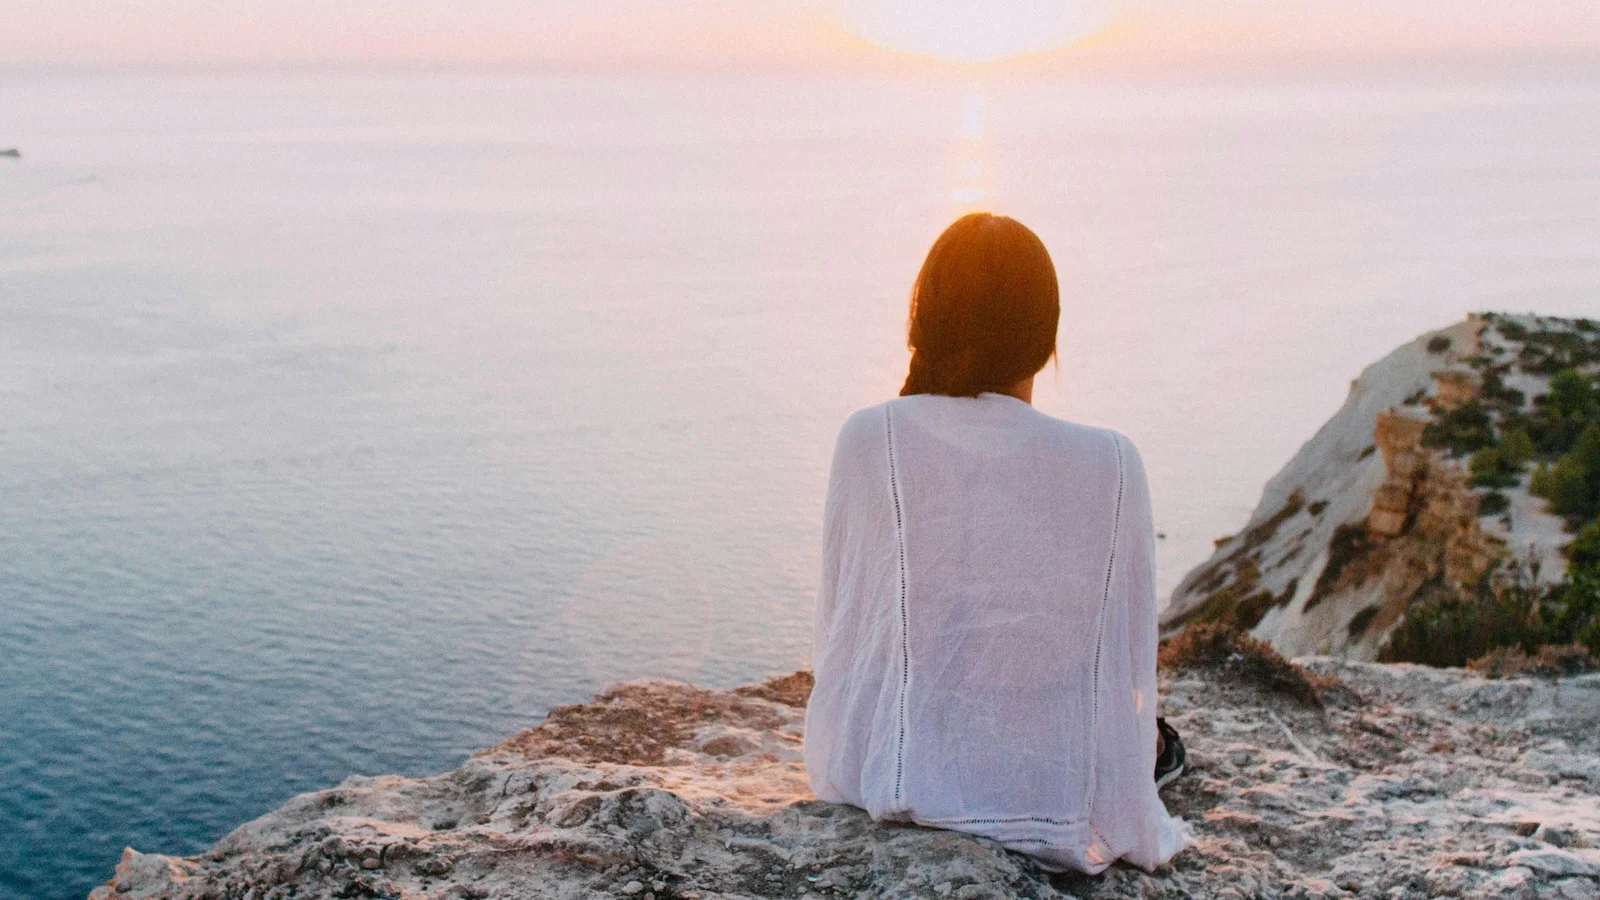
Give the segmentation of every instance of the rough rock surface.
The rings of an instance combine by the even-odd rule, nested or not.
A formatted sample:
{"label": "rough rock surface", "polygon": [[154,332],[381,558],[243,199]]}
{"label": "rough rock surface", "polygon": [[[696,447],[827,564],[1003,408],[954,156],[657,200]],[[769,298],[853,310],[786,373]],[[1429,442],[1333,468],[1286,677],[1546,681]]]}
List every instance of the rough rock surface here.
{"label": "rough rock surface", "polygon": [[[1266,486],[1260,503],[1241,532],[1220,541],[1213,557],[1184,577],[1160,618],[1167,633],[1195,621],[1219,621],[1242,627],[1288,656],[1323,654],[1363,660],[1375,659],[1409,607],[1430,583],[1471,584],[1497,561],[1516,561],[1519,570],[1543,581],[1557,581],[1566,571],[1560,548],[1572,539],[1563,522],[1527,491],[1530,473],[1502,491],[1509,506],[1503,513],[1480,517],[1479,502],[1488,489],[1470,486],[1466,460],[1421,445],[1425,426],[1436,414],[1485,397],[1487,380],[1492,377],[1499,403],[1519,394],[1522,412],[1549,390],[1550,375],[1541,371],[1541,348],[1508,335],[1562,335],[1593,343],[1592,323],[1547,317],[1475,314],[1463,322],[1418,337],[1367,368],[1352,384],[1346,403]],[[1600,367],[1588,362],[1581,370],[1600,375]]]}
{"label": "rough rock surface", "polygon": [[1163,707],[1189,743],[1190,772],[1163,792],[1170,809],[1194,823],[1199,843],[1153,874],[1118,865],[1099,877],[1050,874],[982,839],[912,826],[874,823],[861,811],[809,799],[800,758],[806,673],[732,691],[706,691],[660,680],[616,686],[591,703],[559,708],[542,724],[474,756],[454,772],[430,778],[352,777],[336,788],[304,795],[230,834],[201,856],[183,859],[126,851],[113,879],[91,898],[509,898],[923,897],[936,898],[1424,897],[1597,898],[1600,887],[1600,674],[1560,680],[1488,680],[1467,672],[1320,659],[1304,661],[1325,679],[1318,704],[1270,692],[1227,672],[1205,668],[1163,673]]}

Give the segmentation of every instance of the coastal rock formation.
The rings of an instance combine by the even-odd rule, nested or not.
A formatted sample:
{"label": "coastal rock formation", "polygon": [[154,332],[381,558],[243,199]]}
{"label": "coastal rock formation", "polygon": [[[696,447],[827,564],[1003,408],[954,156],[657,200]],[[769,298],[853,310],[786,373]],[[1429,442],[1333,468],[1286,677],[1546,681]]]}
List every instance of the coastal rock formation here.
{"label": "coastal rock formation", "polygon": [[90,898],[398,898],[411,899],[630,897],[642,900],[778,897],[1081,898],[1596,898],[1600,885],[1600,676],[1493,681],[1465,672],[1310,659],[1300,692],[1219,663],[1163,673],[1163,707],[1189,743],[1190,772],[1163,791],[1170,809],[1193,823],[1199,843],[1154,874],[1116,865],[1102,876],[1052,875],[985,840],[907,825],[874,823],[860,810],[814,801],[806,790],[800,751],[807,673],[731,691],[709,691],[660,680],[615,686],[591,703],[559,708],[543,723],[474,756],[453,772],[429,778],[352,777],[337,787],[296,797],[278,810],[237,829],[200,856],[183,859],[126,851],[113,878]]}
{"label": "coastal rock formation", "polygon": [[1466,428],[1493,429],[1493,422],[1527,416],[1549,390],[1553,371],[1572,366],[1588,375],[1600,373],[1600,336],[1594,323],[1542,317],[1477,314],[1448,328],[1420,336],[1368,368],[1353,384],[1347,402],[1268,484],[1244,530],[1219,542],[1214,556],[1183,579],[1161,617],[1166,634],[1193,622],[1221,622],[1247,629],[1288,656],[1320,654],[1376,660],[1413,603],[1473,587],[1488,574],[1540,584],[1560,580],[1567,566],[1560,549],[1572,539],[1563,522],[1529,491],[1530,471],[1507,471],[1498,487],[1475,487],[1462,444]]}

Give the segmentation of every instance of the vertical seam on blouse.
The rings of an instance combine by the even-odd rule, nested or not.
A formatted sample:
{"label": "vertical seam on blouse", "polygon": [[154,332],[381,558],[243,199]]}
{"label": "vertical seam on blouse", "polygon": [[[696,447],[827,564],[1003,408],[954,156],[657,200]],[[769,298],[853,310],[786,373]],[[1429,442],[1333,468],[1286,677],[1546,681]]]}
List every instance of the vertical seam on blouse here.
{"label": "vertical seam on blouse", "polygon": [[890,487],[894,507],[899,571],[899,609],[901,624],[901,665],[897,723],[898,727],[894,797],[896,805],[900,805],[902,794],[904,753],[906,733],[906,698],[909,680],[909,635],[907,605],[906,546],[901,502],[895,458],[891,408],[885,405],[886,444]]}
{"label": "vertical seam on blouse", "polygon": [[1093,815],[1098,776],[1098,753],[1101,668],[1104,632],[1109,609],[1110,594],[1115,568],[1116,552],[1120,531],[1120,518],[1123,502],[1125,477],[1123,456],[1120,438],[1113,434],[1112,439],[1117,461],[1117,490],[1107,567],[1100,607],[1097,618],[1093,676],[1093,690],[1090,765],[1090,781],[1087,808],[1084,813],[1093,829]]}
{"label": "vertical seam on blouse", "polygon": [[1088,824],[1091,832],[1094,838],[1104,849],[1107,858],[1115,858],[1117,854],[1112,851],[1109,843],[1091,819]]}

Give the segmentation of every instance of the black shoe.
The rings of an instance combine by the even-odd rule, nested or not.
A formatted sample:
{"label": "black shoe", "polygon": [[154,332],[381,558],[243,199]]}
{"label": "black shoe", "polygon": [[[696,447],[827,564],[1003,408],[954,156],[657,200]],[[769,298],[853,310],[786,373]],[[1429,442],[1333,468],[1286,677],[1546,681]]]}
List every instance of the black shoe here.
{"label": "black shoe", "polygon": [[1157,719],[1158,730],[1164,742],[1164,747],[1156,762],[1154,776],[1158,788],[1164,786],[1181,775],[1185,769],[1186,750],[1177,732],[1162,718]]}

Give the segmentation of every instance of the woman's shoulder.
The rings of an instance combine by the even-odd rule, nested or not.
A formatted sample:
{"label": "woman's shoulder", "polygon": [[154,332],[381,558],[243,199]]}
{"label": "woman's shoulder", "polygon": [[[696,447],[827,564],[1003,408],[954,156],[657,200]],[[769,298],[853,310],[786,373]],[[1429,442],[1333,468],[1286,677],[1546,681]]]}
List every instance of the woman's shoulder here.
{"label": "woman's shoulder", "polygon": [[1013,432],[1015,441],[1019,431],[1047,437],[1045,444],[1076,458],[1100,456],[1110,459],[1120,457],[1123,464],[1142,466],[1142,460],[1134,442],[1120,431],[1052,416],[1023,401],[990,394],[982,398],[953,398],[930,395],[911,395],[896,397],[856,410],[840,426],[836,446],[841,450],[883,446],[896,421],[910,421],[925,425],[957,423],[968,425],[978,422]]}
{"label": "woman's shoulder", "polygon": [[852,443],[874,438],[885,430],[886,412],[889,406],[901,398],[895,398],[856,410],[848,416],[840,426],[838,440],[839,444]]}
{"label": "woman's shoulder", "polygon": [[1037,419],[1041,428],[1047,429],[1073,445],[1087,449],[1097,447],[1106,454],[1119,454],[1125,457],[1138,458],[1138,450],[1132,440],[1120,431],[1107,427],[1090,425],[1038,412]]}

